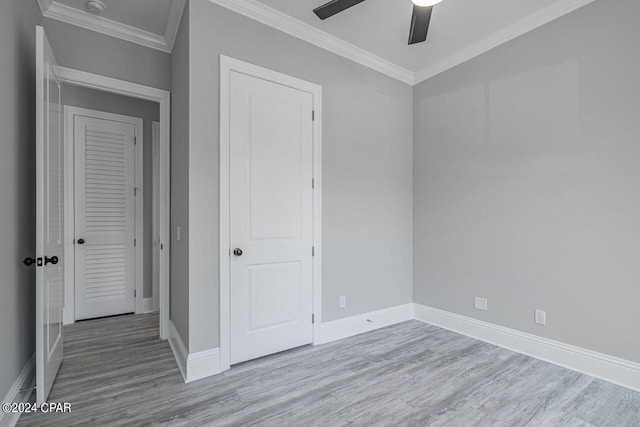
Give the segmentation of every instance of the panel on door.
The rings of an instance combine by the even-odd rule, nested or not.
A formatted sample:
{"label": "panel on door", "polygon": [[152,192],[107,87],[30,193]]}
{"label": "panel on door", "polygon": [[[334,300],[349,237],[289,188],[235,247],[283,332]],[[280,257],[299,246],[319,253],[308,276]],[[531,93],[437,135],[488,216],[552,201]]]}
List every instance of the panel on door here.
{"label": "panel on door", "polygon": [[230,205],[230,247],[240,249],[231,255],[230,299],[230,360],[233,364],[303,345],[312,343],[312,246],[313,242],[312,137],[312,97],[310,93],[232,71],[230,83],[230,152],[231,156]]}
{"label": "panel on door", "polygon": [[36,34],[36,249],[37,253],[36,274],[36,400],[40,405],[46,401],[63,358],[63,328],[64,276],[63,272],[64,258],[64,184],[63,180],[64,158],[61,121],[61,86],[56,75],[56,62],[47,38],[42,27],[36,27]]}
{"label": "panel on door", "polygon": [[76,320],[135,312],[134,290],[135,286],[134,244],[135,228],[135,152],[134,148],[135,124],[87,116],[75,115],[74,120],[75,201],[75,316]]}

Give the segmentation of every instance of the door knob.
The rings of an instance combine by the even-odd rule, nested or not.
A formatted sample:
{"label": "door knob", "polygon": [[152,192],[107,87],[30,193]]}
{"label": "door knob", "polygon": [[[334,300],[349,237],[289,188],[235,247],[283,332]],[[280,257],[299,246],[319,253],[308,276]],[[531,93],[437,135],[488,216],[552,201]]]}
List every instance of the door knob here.
{"label": "door knob", "polygon": [[46,265],[50,263],[51,264],[55,265],[58,264],[59,260],[60,259],[56,256],[50,257],[45,256],[44,260],[44,264]]}
{"label": "door knob", "polygon": [[80,244],[84,244],[85,242],[85,240],[81,238],[77,240],[77,243]]}
{"label": "door knob", "polygon": [[29,257],[28,257],[23,260],[23,264],[28,267],[36,263],[36,259]]}
{"label": "door knob", "polygon": [[233,250],[233,254],[236,256],[241,256],[243,253],[242,249],[238,248],[236,248]]}

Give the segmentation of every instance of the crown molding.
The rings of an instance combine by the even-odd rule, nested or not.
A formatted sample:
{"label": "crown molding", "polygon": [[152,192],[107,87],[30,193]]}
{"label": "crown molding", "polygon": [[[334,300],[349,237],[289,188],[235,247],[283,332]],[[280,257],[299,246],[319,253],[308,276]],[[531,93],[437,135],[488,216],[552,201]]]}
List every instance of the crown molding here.
{"label": "crown molding", "polygon": [[596,0],[564,0],[542,10],[490,36],[480,40],[465,48],[456,52],[442,60],[430,66],[416,72],[414,76],[414,84],[417,84],[465,62],[488,51],[552,21],[578,9]]}
{"label": "crown molding", "polygon": [[[353,61],[410,85],[415,85],[463,63],[492,49],[595,1],[596,0],[563,0],[466,47],[431,65],[416,72],[411,71],[310,25],[254,0],[208,0],[209,2],[225,8]],[[54,0],[37,0],[42,12],[43,16],[168,53],[172,51],[187,0],[172,0],[164,35],[159,35],[82,11],[59,3]]]}
{"label": "crown molding", "polygon": [[183,13],[185,6],[187,0],[172,0],[168,17],[166,25],[164,38],[169,50],[172,51],[175,42],[182,18]]}
{"label": "crown molding", "polygon": [[408,84],[413,84],[413,72],[397,65],[389,61],[316,28],[308,24],[253,0],[207,0],[211,3],[221,6],[283,32],[310,43],[360,64]]}
{"label": "crown molding", "polygon": [[37,0],[43,16],[110,36],[150,48],[165,52],[170,53],[179,25],[185,0],[173,0],[171,6],[169,17],[166,27],[167,34],[163,35],[156,34],[128,25],[99,16],[59,3],[54,0]]}

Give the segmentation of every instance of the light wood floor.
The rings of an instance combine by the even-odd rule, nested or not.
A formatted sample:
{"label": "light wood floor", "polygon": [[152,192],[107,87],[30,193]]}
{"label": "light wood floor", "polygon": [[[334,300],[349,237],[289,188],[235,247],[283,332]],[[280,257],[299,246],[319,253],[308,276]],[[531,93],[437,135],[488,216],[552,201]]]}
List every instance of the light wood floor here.
{"label": "light wood floor", "polygon": [[120,425],[231,425],[306,426],[378,425],[393,426],[487,426],[640,426],[640,394],[546,363],[415,321],[407,322],[327,345],[297,349],[239,365],[222,374],[184,385],[167,342],[158,341],[158,318],[154,314],[111,318],[78,323],[65,328],[65,359],[50,396],[51,401],[72,403],[72,413],[55,415],[22,415],[19,426],[61,425],[115,426]]}

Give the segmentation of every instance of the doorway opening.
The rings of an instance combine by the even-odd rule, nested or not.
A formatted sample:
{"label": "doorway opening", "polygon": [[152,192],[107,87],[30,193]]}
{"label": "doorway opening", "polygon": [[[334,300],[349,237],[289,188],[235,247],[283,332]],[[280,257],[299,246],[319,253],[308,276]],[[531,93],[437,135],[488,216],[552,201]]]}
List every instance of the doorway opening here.
{"label": "doorway opening", "polygon": [[65,230],[65,294],[64,325],[80,320],[129,313],[159,313],[159,337],[167,339],[169,310],[169,120],[169,92],[60,66],[58,74],[63,87],[65,156]]}

